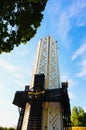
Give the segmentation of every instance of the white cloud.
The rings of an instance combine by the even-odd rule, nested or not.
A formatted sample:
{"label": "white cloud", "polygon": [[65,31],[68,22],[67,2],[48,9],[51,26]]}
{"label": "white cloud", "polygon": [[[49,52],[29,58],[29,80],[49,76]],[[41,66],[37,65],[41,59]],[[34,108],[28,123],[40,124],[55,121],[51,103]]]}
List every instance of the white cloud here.
{"label": "white cloud", "polygon": [[58,35],[61,39],[62,43],[64,43],[68,45],[67,42],[68,44],[68,33],[71,27],[70,23],[70,19],[66,11],[63,11],[61,14],[61,15],[58,20],[57,29]]}
{"label": "white cloud", "polygon": [[5,72],[4,79],[6,74],[7,75],[9,73],[10,73],[10,77],[11,81],[13,81],[20,86],[24,87],[24,85],[29,84],[31,77],[32,72],[32,68],[28,68],[28,65],[23,65],[25,64],[21,65],[20,63],[18,64],[17,62],[16,66],[11,63],[10,62],[3,59],[0,59],[0,65],[2,68],[2,73],[4,69],[5,70],[8,72]]}
{"label": "white cloud", "polygon": [[76,76],[79,77],[85,77],[86,79],[86,39],[85,39],[81,46],[75,51],[72,57],[72,60],[74,60],[78,59],[78,62],[79,72],[76,73]]}
{"label": "white cloud", "polygon": [[86,77],[86,59],[84,59],[80,65],[81,67],[81,71],[76,74],[78,78],[79,77]]}
{"label": "white cloud", "polygon": [[86,42],[80,46],[74,53],[72,57],[72,60],[74,60],[78,57],[82,55],[86,54]]}
{"label": "white cloud", "polygon": [[69,13],[72,19],[73,17],[75,20],[76,27],[77,26],[85,26],[86,24],[86,16],[85,18],[86,14],[86,10],[85,12],[86,8],[86,1],[84,0],[82,0],[82,2],[78,0],[74,1],[76,0],[73,0],[73,1],[71,5],[69,11]]}
{"label": "white cloud", "polygon": [[[18,69],[18,66],[16,66],[5,60],[1,59],[0,60],[0,66],[8,72],[12,74],[11,75],[15,77],[17,79],[22,79],[22,75],[18,72],[21,72],[19,67]],[[21,70],[22,70],[23,69],[21,69]]]}
{"label": "white cloud", "polygon": [[[54,4],[54,8],[53,12],[55,13],[52,13],[53,16],[51,16],[52,26],[54,23],[55,30],[56,28],[57,35],[61,40],[62,45],[63,43],[67,46],[65,47],[70,47],[69,43],[71,43],[72,38],[72,36],[70,40],[69,32],[72,30],[72,27],[76,26],[80,27],[78,26],[85,26],[86,24],[86,1],[82,0],[82,2],[78,0],[75,1],[75,0],[72,1],[71,4],[68,5],[62,8],[61,7],[61,3],[65,2],[62,0],[60,4],[59,3],[60,8],[59,6],[58,11],[56,10],[54,9],[57,8]],[[58,1],[57,4],[58,6]],[[59,14],[60,11],[60,16]],[[56,11],[56,13],[54,12]]]}
{"label": "white cloud", "polygon": [[[57,37],[60,43],[64,46],[68,48],[70,48],[70,44],[72,44],[72,36],[70,35],[71,33],[72,27],[80,26],[84,26],[85,24],[85,20],[86,22],[85,18],[86,14],[84,10],[86,7],[86,2],[83,0],[82,1],[82,2],[78,0],[73,0],[70,2],[65,3],[65,0],[57,0],[59,1],[53,0],[54,1],[50,0],[49,0],[47,4],[47,6],[45,10],[44,18],[43,27],[45,27],[45,31],[47,27],[47,31],[44,33],[48,32],[49,33],[50,32],[53,37],[53,33],[54,34],[56,38]],[[49,29],[49,32],[48,31]]]}
{"label": "white cloud", "polygon": [[4,60],[0,59],[0,66],[7,70],[9,72],[13,72],[17,71],[17,67]]}
{"label": "white cloud", "polygon": [[63,44],[65,47],[69,48],[72,43],[72,39],[71,32],[72,28],[83,26],[85,26],[86,24],[86,1],[84,0],[82,0],[82,2],[78,0],[72,0],[70,3],[68,0],[67,4],[65,4],[65,0],[61,0],[55,1],[57,0],[51,1],[53,0],[49,0],[47,6],[46,11],[45,9],[44,20],[47,22],[43,22],[43,26],[45,25],[46,28],[50,30],[52,35],[54,34],[58,38],[59,42]]}
{"label": "white cloud", "polygon": [[18,80],[14,80],[17,85],[23,88],[24,88],[23,83],[22,82]]}
{"label": "white cloud", "polygon": [[82,2],[78,0],[74,1],[76,0],[73,0],[71,5],[70,8],[70,14],[73,16],[78,16],[80,13],[81,15],[81,13],[86,7],[86,1],[84,0],[82,0]]}

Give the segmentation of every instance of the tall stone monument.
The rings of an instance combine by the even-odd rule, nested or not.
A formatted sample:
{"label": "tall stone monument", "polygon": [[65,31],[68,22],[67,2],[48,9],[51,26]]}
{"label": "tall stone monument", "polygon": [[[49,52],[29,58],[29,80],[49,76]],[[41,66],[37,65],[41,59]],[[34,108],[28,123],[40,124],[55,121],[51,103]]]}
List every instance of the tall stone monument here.
{"label": "tall stone monument", "polygon": [[[23,111],[23,115],[21,117],[22,119],[21,128],[19,129],[24,130],[62,130],[68,126],[70,118],[70,110],[69,99],[67,91],[67,88],[68,84],[66,83],[62,83],[61,85],[60,79],[58,61],[58,48],[57,41],[55,41],[52,37],[48,36],[39,41],[37,51],[35,63],[34,67],[33,72],[32,78],[29,90],[28,95],[30,95],[28,99],[25,104],[26,104],[25,107],[21,112]],[[38,75],[36,74],[43,74],[45,75],[44,86],[44,90],[40,92],[37,93],[37,91],[33,92],[34,91],[30,91],[32,87],[33,89],[34,83],[34,75]],[[40,99],[41,105],[36,105],[37,101],[37,98],[35,101],[34,105],[32,105],[30,102],[30,96],[35,95],[36,98],[41,92],[41,101]],[[39,118],[39,120],[33,119],[34,117],[31,117],[33,115],[33,116],[36,114],[37,118]],[[36,112],[35,107],[37,107],[37,110],[38,114],[35,113],[34,112],[35,110]],[[40,127],[36,127],[36,123],[40,124]],[[32,127],[31,125],[31,121],[34,122]],[[40,113],[41,118],[37,117]],[[48,95],[48,98],[46,98],[46,95]],[[39,112],[40,110],[41,108],[41,113]],[[34,113],[35,114],[32,114],[30,113]],[[32,119],[30,120],[29,118],[30,118]],[[33,106],[33,108],[32,107],[30,106]]]}

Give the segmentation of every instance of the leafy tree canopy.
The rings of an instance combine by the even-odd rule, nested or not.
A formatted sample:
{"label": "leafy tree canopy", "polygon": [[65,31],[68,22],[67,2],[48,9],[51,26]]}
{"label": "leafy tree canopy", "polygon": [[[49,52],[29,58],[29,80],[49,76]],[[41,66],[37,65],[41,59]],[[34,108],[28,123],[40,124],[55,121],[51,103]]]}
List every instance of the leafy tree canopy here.
{"label": "leafy tree canopy", "polygon": [[15,128],[9,127],[11,128],[4,127],[0,127],[0,130],[17,130]]}
{"label": "leafy tree canopy", "polygon": [[40,23],[43,17],[42,11],[44,11],[46,4],[47,0],[0,0],[0,53],[5,52],[9,52],[15,47],[13,46],[17,46],[21,43],[25,43],[24,44],[32,38],[36,32],[38,27],[40,26]]}
{"label": "leafy tree canopy", "polygon": [[86,126],[86,115],[84,111],[81,107],[78,107],[74,106],[72,110],[71,119],[72,125],[75,126]]}

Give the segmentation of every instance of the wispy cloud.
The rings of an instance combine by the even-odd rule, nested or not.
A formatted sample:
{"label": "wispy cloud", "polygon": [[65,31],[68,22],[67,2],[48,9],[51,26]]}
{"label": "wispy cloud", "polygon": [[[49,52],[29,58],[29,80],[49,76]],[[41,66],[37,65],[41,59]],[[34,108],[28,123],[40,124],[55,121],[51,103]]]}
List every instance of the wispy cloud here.
{"label": "wispy cloud", "polygon": [[2,67],[2,70],[6,70],[6,73],[10,73],[11,77],[10,77],[12,80],[13,81],[21,87],[21,86],[24,87],[23,85],[25,85],[29,83],[31,81],[29,81],[31,77],[32,71],[32,69],[30,68],[28,68],[28,66],[23,64],[23,67],[20,63],[15,65],[12,63],[9,62],[11,61],[7,61],[3,59],[0,59],[0,67]]}
{"label": "wispy cloud", "polygon": [[[52,22],[50,23],[53,31],[53,26],[52,26],[54,23],[54,33],[56,29],[57,36],[60,38],[62,44],[64,43],[67,47],[71,46],[68,44],[71,43],[72,39],[72,35],[71,38],[69,34],[73,27],[86,26],[86,1],[84,0],[82,0],[82,2],[78,0],[74,1],[76,0],[72,0],[72,2],[68,3],[68,5],[67,6],[63,6],[63,8],[61,7],[63,3],[63,5],[65,5],[65,1],[61,0],[56,1],[54,4],[54,1],[52,5],[54,6],[52,8],[54,9],[52,10],[51,10],[51,7],[48,12],[49,12],[50,10],[51,20],[48,22]],[[54,12],[52,14],[51,11]],[[59,8],[58,6],[59,4]]]}
{"label": "wispy cloud", "polygon": [[68,15],[66,11],[62,11],[61,15],[58,20],[57,27],[57,31],[58,35],[60,38],[62,43],[66,43],[64,44],[68,45],[67,42],[68,44],[68,39],[69,39],[68,37],[68,33],[71,27],[70,22],[70,20]]}
{"label": "wispy cloud", "polygon": [[75,60],[79,58],[78,62],[77,60],[79,68],[79,72],[76,73],[76,76],[79,77],[86,77],[86,38],[83,43],[82,41],[82,44],[74,53],[72,57],[72,60]]}
{"label": "wispy cloud", "polygon": [[74,24],[76,26],[86,26],[86,1],[84,0],[82,0],[82,2],[78,0],[74,1],[76,0],[73,0],[69,8],[69,12],[68,12],[70,17],[72,21],[74,21],[73,25]]}
{"label": "wispy cloud", "polygon": [[84,59],[81,63],[80,65],[81,71],[76,74],[78,78],[79,77],[85,77],[86,79],[86,59]]}
{"label": "wispy cloud", "polygon": [[0,66],[4,68],[5,70],[9,72],[13,72],[17,71],[17,67],[2,59],[0,59]]}
{"label": "wispy cloud", "polygon": [[[24,88],[23,84],[24,83],[18,80],[14,79],[15,83],[22,88]],[[25,83],[25,85],[26,85],[26,84]]]}
{"label": "wispy cloud", "polygon": [[72,60],[74,60],[78,57],[83,55],[86,54],[86,42],[80,46],[74,53],[72,57]]}

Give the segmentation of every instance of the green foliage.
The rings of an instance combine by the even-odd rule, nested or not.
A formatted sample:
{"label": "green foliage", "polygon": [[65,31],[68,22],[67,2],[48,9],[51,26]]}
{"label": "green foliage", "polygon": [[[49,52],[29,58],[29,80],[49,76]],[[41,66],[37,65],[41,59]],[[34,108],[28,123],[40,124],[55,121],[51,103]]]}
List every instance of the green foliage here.
{"label": "green foliage", "polygon": [[17,130],[11,127],[7,130]]}
{"label": "green foliage", "polygon": [[85,114],[83,109],[80,107],[78,107],[74,106],[72,110],[71,118],[72,126],[86,126],[86,114]]}
{"label": "green foliage", "polygon": [[72,110],[71,119],[72,123],[74,126],[78,126],[78,111],[77,107],[74,106]]}
{"label": "green foliage", "polygon": [[11,127],[10,128],[4,127],[0,127],[0,130],[17,130],[15,128]]}
{"label": "green foliage", "polygon": [[24,44],[32,38],[36,32],[38,27],[40,26],[40,23],[43,17],[43,16],[42,12],[44,11],[47,0],[0,0],[0,53],[5,52],[9,52],[15,47],[13,46],[17,46],[21,43],[25,43]]}

